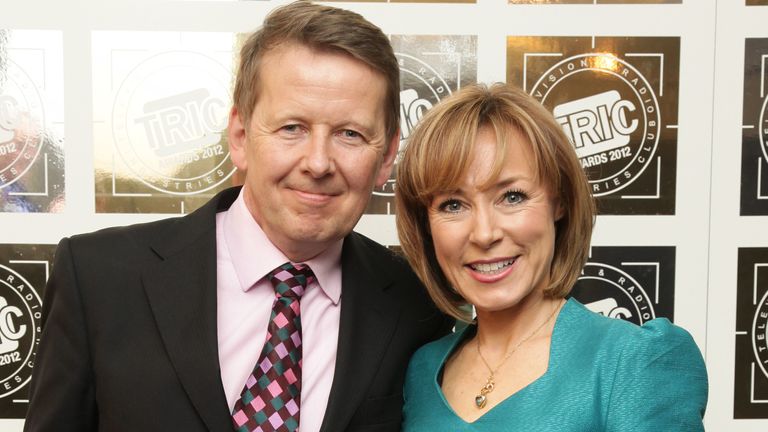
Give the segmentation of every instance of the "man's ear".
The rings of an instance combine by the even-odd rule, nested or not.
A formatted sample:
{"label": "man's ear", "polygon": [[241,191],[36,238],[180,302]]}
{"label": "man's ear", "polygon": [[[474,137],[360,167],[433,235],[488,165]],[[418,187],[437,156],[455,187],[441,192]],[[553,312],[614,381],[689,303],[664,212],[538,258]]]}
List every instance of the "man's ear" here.
{"label": "man's ear", "polygon": [[246,152],[247,136],[243,120],[240,115],[236,107],[233,106],[230,112],[227,132],[230,155],[233,164],[241,171],[247,171],[247,156]]}
{"label": "man's ear", "polygon": [[376,177],[375,187],[379,188],[385,184],[389,180],[397,155],[398,155],[400,131],[398,129],[390,141],[388,146],[385,150],[383,157],[382,162]]}

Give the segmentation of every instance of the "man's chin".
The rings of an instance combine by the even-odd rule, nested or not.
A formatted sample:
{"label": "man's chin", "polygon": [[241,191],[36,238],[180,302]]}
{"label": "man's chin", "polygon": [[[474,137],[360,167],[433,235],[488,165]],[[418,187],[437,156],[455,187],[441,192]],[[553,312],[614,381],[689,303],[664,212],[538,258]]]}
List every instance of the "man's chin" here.
{"label": "man's chin", "polygon": [[338,241],[342,240],[345,235],[341,232],[335,231],[331,233],[301,230],[297,230],[291,233],[290,237],[284,239],[284,243],[275,245],[290,259],[295,262],[299,262],[306,261],[321,254]]}
{"label": "man's chin", "polygon": [[349,232],[337,229],[327,229],[325,230],[321,229],[315,230],[303,228],[304,229],[298,228],[292,233],[291,238],[292,241],[297,244],[304,244],[308,246],[314,245],[329,244],[341,239]]}

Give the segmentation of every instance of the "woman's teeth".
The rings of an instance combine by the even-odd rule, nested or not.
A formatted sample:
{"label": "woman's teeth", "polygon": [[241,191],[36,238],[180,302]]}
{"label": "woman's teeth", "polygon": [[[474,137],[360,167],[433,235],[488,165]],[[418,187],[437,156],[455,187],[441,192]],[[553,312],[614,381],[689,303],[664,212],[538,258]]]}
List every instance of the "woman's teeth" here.
{"label": "woman's teeth", "polygon": [[514,263],[514,259],[507,260],[491,263],[473,264],[469,266],[473,269],[478,272],[486,274],[495,274],[501,272],[505,268]]}

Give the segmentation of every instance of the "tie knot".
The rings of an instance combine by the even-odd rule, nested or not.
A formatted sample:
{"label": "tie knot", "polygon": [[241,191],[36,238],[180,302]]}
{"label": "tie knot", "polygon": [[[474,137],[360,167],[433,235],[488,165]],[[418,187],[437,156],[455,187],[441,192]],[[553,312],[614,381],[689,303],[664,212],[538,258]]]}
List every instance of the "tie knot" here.
{"label": "tie knot", "polygon": [[308,265],[301,263],[295,264],[288,262],[270,272],[267,277],[273,286],[277,297],[285,297],[300,298],[303,294],[307,286],[314,278],[314,274]]}

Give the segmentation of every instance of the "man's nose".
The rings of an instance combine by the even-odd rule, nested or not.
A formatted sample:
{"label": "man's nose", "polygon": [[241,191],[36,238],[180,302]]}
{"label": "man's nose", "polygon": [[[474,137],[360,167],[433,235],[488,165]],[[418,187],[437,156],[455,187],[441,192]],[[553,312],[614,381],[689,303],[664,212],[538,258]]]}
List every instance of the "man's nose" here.
{"label": "man's nose", "polygon": [[312,177],[319,178],[334,172],[335,166],[332,154],[332,140],[328,137],[321,134],[311,134],[306,148],[305,161],[305,169]]}

